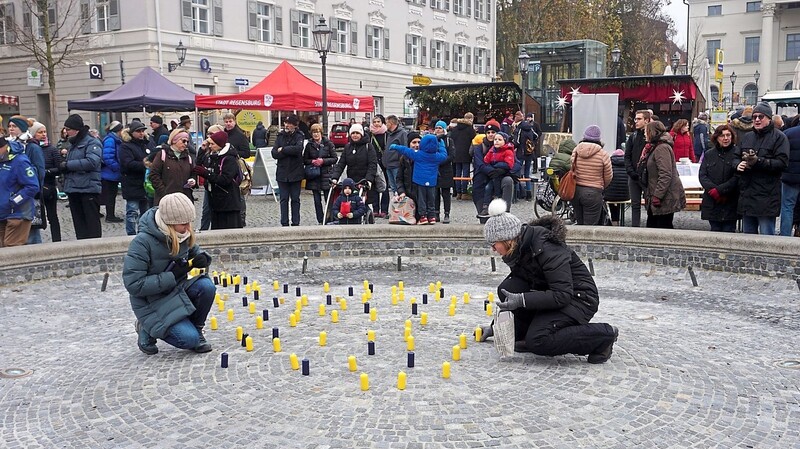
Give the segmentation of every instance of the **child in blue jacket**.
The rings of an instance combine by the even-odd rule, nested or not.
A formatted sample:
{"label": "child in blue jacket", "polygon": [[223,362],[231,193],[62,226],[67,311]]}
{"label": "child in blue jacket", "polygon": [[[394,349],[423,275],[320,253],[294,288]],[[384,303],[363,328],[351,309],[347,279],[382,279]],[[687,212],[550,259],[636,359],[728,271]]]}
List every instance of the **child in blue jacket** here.
{"label": "child in blue jacket", "polygon": [[436,224],[436,206],[435,201],[439,164],[447,159],[448,155],[443,141],[438,140],[435,135],[429,134],[421,139],[419,151],[415,151],[410,148],[393,143],[389,148],[390,151],[397,151],[408,158],[414,161],[414,168],[412,181],[417,187],[417,204],[420,217],[418,224]]}
{"label": "child in blue jacket", "polygon": [[[356,190],[355,182],[350,178],[346,178],[341,182],[342,192],[336,199],[333,206],[333,212],[338,221],[338,224],[360,224],[362,218],[367,211],[367,207]],[[343,206],[346,202],[347,206]]]}

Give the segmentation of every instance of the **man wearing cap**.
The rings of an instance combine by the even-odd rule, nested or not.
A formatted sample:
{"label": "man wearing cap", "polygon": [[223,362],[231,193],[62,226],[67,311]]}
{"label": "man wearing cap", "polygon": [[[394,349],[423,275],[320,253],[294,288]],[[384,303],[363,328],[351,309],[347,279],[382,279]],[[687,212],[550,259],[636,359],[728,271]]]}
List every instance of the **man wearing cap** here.
{"label": "man wearing cap", "polygon": [[106,213],[106,222],[111,223],[120,223],[125,221],[115,215],[115,206],[118,189],[118,186],[121,180],[121,174],[118,156],[119,150],[122,144],[121,133],[123,126],[119,121],[113,121],[106,127],[107,133],[103,140],[103,159],[101,173],[102,190],[105,194],[104,201]]}
{"label": "man wearing cap", "polygon": [[159,142],[162,135],[167,136],[169,135],[169,131],[163,123],[163,118],[157,115],[153,115],[150,120],[150,126],[152,130],[151,134],[150,139],[154,146],[159,145]]}
{"label": "man wearing cap", "polygon": [[144,161],[153,151],[155,147],[148,139],[146,133],[146,125],[137,120],[133,120],[127,128],[121,131],[122,144],[120,148],[119,158],[121,173],[122,196],[126,200],[125,225],[127,235],[136,235],[139,218],[148,208],[148,202],[144,184],[146,168]]}
{"label": "man wearing cap", "polygon": [[81,116],[77,114],[72,114],[66,120],[64,124],[70,145],[65,162],[60,163],[60,169],[64,176],[64,190],[68,197],[70,210],[77,239],[102,238],[102,229],[100,221],[99,202],[99,196],[101,192],[101,179],[102,147],[99,141],[89,135],[89,127],[85,125]]}
{"label": "man wearing cap", "polygon": [[192,122],[191,117],[187,115],[180,116],[179,128],[183,128],[190,136],[187,149],[188,154],[192,155],[195,159],[197,155],[197,150],[191,137],[191,130]]}
{"label": "man wearing cap", "polygon": [[[292,114],[286,117],[284,124],[284,130],[279,133],[271,152],[273,158],[277,160],[276,176],[279,187],[280,201],[280,222],[282,226],[289,226],[291,221],[291,226],[300,226],[300,200],[301,184],[304,177],[303,152],[304,135],[299,130],[299,119],[296,115]],[[291,218],[290,215],[290,201],[291,203]]]}
{"label": "man wearing cap", "polygon": [[707,121],[709,116],[705,112],[701,112],[698,116],[694,123],[693,130],[693,149],[696,157],[695,161],[700,161],[702,156],[709,148],[709,129]]}
{"label": "man wearing cap", "polygon": [[785,135],[774,127],[772,120],[772,110],[768,103],[762,102],[753,108],[752,118],[753,122],[753,131],[745,134],[740,146],[742,155],[742,162],[735,162],[739,177],[739,189],[740,193],[737,212],[742,216],[743,232],[751,234],[775,235],[776,217],[780,214],[781,196],[781,175],[788,165],[789,155],[789,143]]}

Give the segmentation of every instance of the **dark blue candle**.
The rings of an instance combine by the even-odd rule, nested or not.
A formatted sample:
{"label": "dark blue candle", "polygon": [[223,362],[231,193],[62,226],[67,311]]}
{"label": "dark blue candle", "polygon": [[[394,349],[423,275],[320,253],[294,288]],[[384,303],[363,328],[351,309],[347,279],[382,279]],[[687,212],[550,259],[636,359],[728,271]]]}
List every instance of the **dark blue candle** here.
{"label": "dark blue candle", "polygon": [[248,298],[245,296],[243,296],[242,299],[242,305],[243,307],[247,307],[248,305]]}
{"label": "dark blue candle", "polygon": [[370,312],[370,306],[369,302],[365,303],[364,304],[364,313],[367,314]]}
{"label": "dark blue candle", "polygon": [[417,303],[413,303],[412,306],[412,313],[413,315],[417,315],[418,313],[418,305]]}
{"label": "dark blue candle", "polygon": [[368,355],[375,355],[375,342],[371,341],[369,341],[368,344]]}
{"label": "dark blue candle", "polygon": [[296,287],[296,296],[300,297],[301,295],[301,287]]}
{"label": "dark blue candle", "polygon": [[428,304],[428,297],[427,293],[423,293],[422,298],[422,303],[424,304]]}
{"label": "dark blue candle", "polygon": [[234,293],[239,293],[240,289],[240,285],[239,284],[235,284],[234,287]]}
{"label": "dark blue candle", "polygon": [[284,283],[283,286],[283,292],[284,294],[288,293],[288,289],[289,287],[287,283]]}
{"label": "dark blue candle", "polygon": [[273,297],[273,303],[275,308],[278,308],[279,306],[279,301],[278,297]]}
{"label": "dark blue candle", "polygon": [[302,375],[308,376],[309,374],[309,360],[307,359],[303,359],[302,362]]}
{"label": "dark blue candle", "polygon": [[351,286],[349,287],[348,288],[348,296],[351,296],[352,297],[354,293],[353,292],[353,287]]}
{"label": "dark blue candle", "polygon": [[413,352],[408,352],[408,360],[407,365],[409,368],[413,368],[415,365],[415,353]]}
{"label": "dark blue candle", "polygon": [[368,286],[371,293],[374,293],[374,285],[373,283],[369,283]]}
{"label": "dark blue candle", "polygon": [[242,337],[241,344],[242,347],[246,347],[246,340],[250,334],[244,333]]}
{"label": "dark blue candle", "polygon": [[244,284],[248,284],[248,278],[247,276],[243,276],[243,282]]}
{"label": "dark blue candle", "polygon": [[228,368],[228,354],[226,353],[222,353],[221,356],[221,368]]}
{"label": "dark blue candle", "polygon": [[259,290],[253,290],[254,300],[259,300],[260,294]]}
{"label": "dark blue candle", "polygon": [[329,293],[326,297],[326,301],[327,305],[332,305],[332,295],[330,294]]}
{"label": "dark blue candle", "polygon": [[279,338],[279,328],[277,327],[273,327],[272,332],[272,338]]}
{"label": "dark blue candle", "polygon": [[262,317],[263,321],[268,321],[269,319],[269,311],[266,309],[265,308],[262,312]]}

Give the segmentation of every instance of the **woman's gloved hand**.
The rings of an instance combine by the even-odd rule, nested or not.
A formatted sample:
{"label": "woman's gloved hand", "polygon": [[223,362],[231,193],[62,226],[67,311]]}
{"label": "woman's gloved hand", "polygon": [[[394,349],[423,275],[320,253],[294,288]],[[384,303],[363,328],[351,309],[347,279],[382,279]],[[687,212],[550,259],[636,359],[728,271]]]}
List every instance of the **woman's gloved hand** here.
{"label": "woman's gloved hand", "polygon": [[170,270],[173,274],[175,278],[176,282],[180,282],[186,279],[191,268],[189,266],[188,262],[181,260],[175,261],[175,262]]}
{"label": "woman's gloved hand", "polygon": [[206,268],[210,265],[211,257],[205,252],[201,252],[194,257],[191,261],[191,266],[197,268]]}
{"label": "woman's gloved hand", "polygon": [[504,289],[501,289],[500,292],[504,295],[506,300],[497,304],[499,309],[502,311],[510,311],[525,307],[524,297],[524,293],[512,293]]}

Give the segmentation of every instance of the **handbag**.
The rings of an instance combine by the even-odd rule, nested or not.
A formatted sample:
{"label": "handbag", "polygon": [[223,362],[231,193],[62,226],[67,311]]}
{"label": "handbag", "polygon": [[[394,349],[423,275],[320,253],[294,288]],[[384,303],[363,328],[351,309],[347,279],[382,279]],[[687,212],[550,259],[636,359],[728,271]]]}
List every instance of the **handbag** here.
{"label": "handbag", "polygon": [[34,216],[31,223],[31,229],[40,229],[45,230],[47,226],[45,211],[42,205],[41,200],[34,200]]}
{"label": "handbag", "polygon": [[319,166],[311,165],[305,165],[304,168],[305,175],[305,179],[310,180],[315,179],[321,176],[321,170]]}
{"label": "handbag", "polygon": [[569,170],[560,178],[559,182],[558,193],[562,200],[569,201],[573,200],[575,195],[576,185],[576,178],[574,170],[577,162],[577,156],[576,158],[573,167]]}

